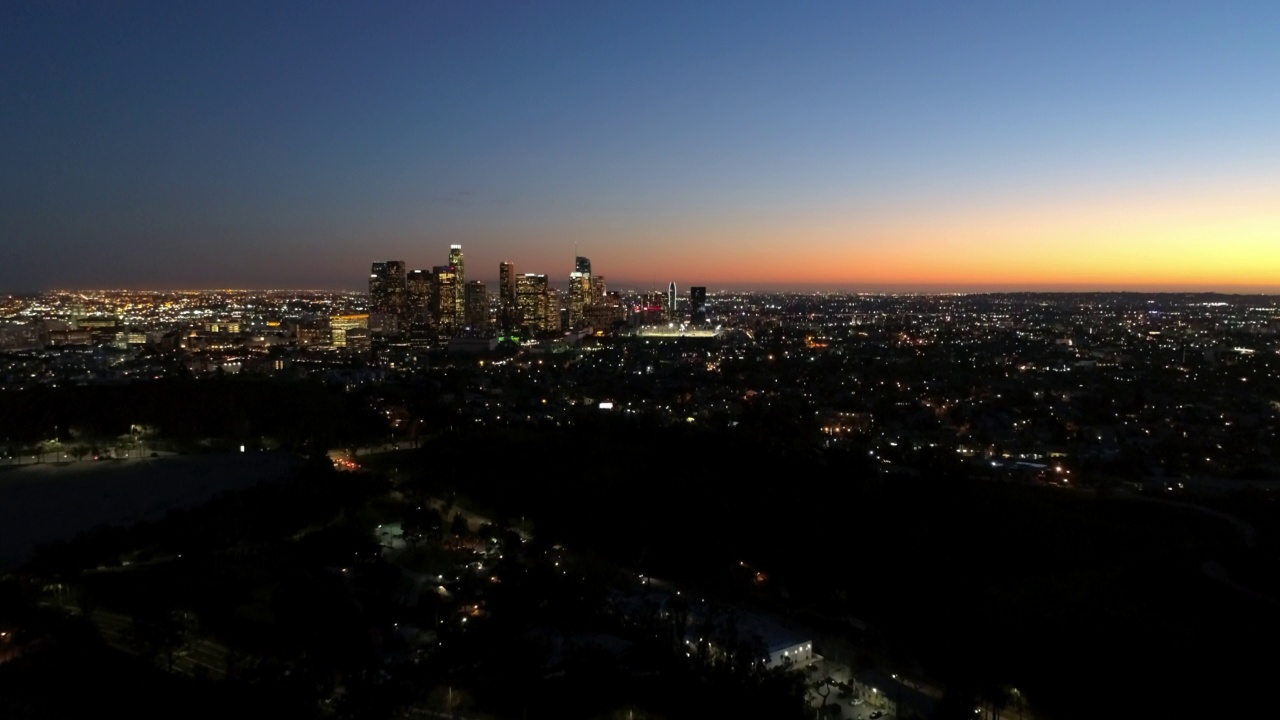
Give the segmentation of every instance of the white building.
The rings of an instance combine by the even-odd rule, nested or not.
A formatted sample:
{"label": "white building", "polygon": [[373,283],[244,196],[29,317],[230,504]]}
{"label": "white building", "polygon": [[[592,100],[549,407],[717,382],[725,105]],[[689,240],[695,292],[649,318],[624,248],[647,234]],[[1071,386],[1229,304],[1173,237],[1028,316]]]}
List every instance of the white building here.
{"label": "white building", "polygon": [[772,667],[783,667],[790,665],[797,667],[805,667],[815,658],[812,648],[812,641],[789,642],[784,641],[777,644],[768,646],[769,656],[768,664]]}

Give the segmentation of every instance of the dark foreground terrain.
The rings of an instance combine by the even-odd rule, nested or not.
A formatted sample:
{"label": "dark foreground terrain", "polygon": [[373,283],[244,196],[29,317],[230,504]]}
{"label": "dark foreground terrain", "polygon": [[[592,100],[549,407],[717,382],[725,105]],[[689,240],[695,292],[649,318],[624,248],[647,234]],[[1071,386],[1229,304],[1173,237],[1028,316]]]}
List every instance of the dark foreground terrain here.
{"label": "dark foreground terrain", "polygon": [[[905,667],[917,666],[959,695],[980,694],[994,687],[1018,687],[1044,717],[1064,717],[1245,712],[1269,696],[1268,664],[1257,662],[1280,637],[1275,579],[1278,558],[1275,513],[1268,496],[1241,497],[1216,503],[1250,518],[1251,538],[1223,516],[1114,492],[972,480],[964,467],[944,458],[918,475],[883,474],[860,453],[817,452],[766,432],[728,436],[680,429],[664,431],[597,423],[571,431],[457,438],[422,451],[433,463],[433,478],[452,478],[460,490],[490,503],[500,515],[528,515],[570,547],[586,547],[632,567],[754,603],[823,627],[823,619],[852,614],[871,626],[863,642],[885,650]],[[752,585],[733,570],[744,559],[768,572],[768,583]],[[835,622],[826,624],[831,636],[859,636]]]}
{"label": "dark foreground terrain", "polygon": [[[0,628],[22,628],[23,645],[0,665],[0,716],[72,717],[126,707],[137,716],[215,717],[252,708],[298,717],[408,717],[414,707],[478,717],[634,717],[739,716],[804,717],[798,683],[729,661],[717,663],[673,652],[685,631],[655,617],[650,625],[619,619],[604,609],[621,575],[643,573],[717,602],[813,627],[817,649],[854,648],[855,661],[913,674],[941,689],[936,717],[972,717],[975,703],[1016,716],[1007,694],[1014,687],[1037,718],[1190,716],[1251,717],[1270,700],[1268,652],[1280,638],[1276,598],[1276,515],[1267,495],[1217,499],[1211,508],[1161,502],[1109,488],[1078,489],[975,479],[964,464],[942,455],[907,472],[887,472],[862,451],[821,449],[801,441],[778,419],[716,431],[596,418],[552,428],[454,432],[411,450],[370,459],[363,472],[337,472],[323,457],[299,466],[289,478],[222,495],[210,503],[128,529],[102,530],[75,542],[47,547],[3,589]],[[545,649],[587,634],[619,638],[631,647],[624,655],[550,653]],[[495,521],[477,530],[460,516],[423,508],[427,498],[446,498]],[[385,522],[404,526],[408,546],[393,557],[374,538]],[[400,624],[439,629],[425,651],[404,643]],[[449,578],[450,568],[486,565],[483,574]],[[490,554],[473,563],[466,541]],[[526,543],[512,529],[534,531]]]}

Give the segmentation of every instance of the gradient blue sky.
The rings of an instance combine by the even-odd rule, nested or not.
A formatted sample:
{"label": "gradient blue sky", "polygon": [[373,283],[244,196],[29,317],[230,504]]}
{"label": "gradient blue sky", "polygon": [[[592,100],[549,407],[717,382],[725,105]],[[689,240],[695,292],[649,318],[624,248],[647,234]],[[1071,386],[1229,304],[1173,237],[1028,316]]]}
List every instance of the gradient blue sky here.
{"label": "gradient blue sky", "polygon": [[614,285],[805,286],[836,288],[1171,288],[1280,291],[1280,2],[909,2],[898,0],[799,2],[179,2],[169,2],[7,3],[0,21],[0,290],[84,287],[363,287],[371,260],[404,259],[412,268],[442,264],[450,243],[463,244],[470,278],[494,280],[500,260],[562,280],[571,271],[575,244]]}

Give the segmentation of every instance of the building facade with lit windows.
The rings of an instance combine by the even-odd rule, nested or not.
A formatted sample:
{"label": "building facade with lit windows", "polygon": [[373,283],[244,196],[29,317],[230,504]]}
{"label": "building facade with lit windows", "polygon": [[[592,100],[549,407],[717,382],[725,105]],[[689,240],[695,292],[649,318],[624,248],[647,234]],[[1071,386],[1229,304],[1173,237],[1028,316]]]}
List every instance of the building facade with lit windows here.
{"label": "building facade with lit windows", "polygon": [[456,287],[454,296],[453,325],[455,330],[460,329],[466,325],[466,306],[464,290],[466,286],[465,264],[461,245],[455,244],[450,246],[448,265],[452,270],[455,279]]}
{"label": "building facade with lit windows", "polygon": [[452,336],[458,327],[457,321],[459,304],[464,302],[453,266],[436,266],[432,273],[434,278],[433,289],[432,315],[440,335],[443,337]]}
{"label": "building facade with lit windows", "polygon": [[530,329],[536,332],[544,330],[548,322],[547,317],[550,313],[547,276],[543,274],[526,273],[516,277],[516,299],[518,319],[518,324],[522,327]]}
{"label": "building facade with lit windows", "polygon": [[407,304],[411,314],[416,317],[428,312],[432,295],[433,278],[430,272],[422,269],[416,269],[409,272],[406,280]]}
{"label": "building facade with lit windows", "polygon": [[334,347],[343,348],[347,347],[347,331],[357,329],[367,329],[369,322],[369,314],[352,314],[348,315],[337,315],[329,317],[330,341]]}
{"label": "building facade with lit windows", "polygon": [[487,331],[490,325],[489,314],[489,303],[487,289],[484,283],[480,281],[471,281],[466,284],[464,293],[465,297],[465,327],[474,332],[480,332]]}
{"label": "building facade with lit windows", "polygon": [[605,302],[607,294],[604,275],[592,275],[590,279],[591,287],[591,304],[599,304]]}
{"label": "building facade with lit windows", "polygon": [[406,298],[406,274],[404,261],[393,260],[372,263],[369,281],[369,289],[371,308],[376,312],[392,314],[399,314],[404,310]]}
{"label": "building facade with lit windows", "polygon": [[516,278],[514,265],[510,262],[501,262],[499,278],[499,319],[501,328],[504,333],[509,333],[516,325],[518,321]]}
{"label": "building facade with lit windows", "polygon": [[585,309],[591,302],[591,290],[590,277],[575,272],[571,275],[568,293],[568,314],[567,321],[570,328],[581,327],[585,322]]}

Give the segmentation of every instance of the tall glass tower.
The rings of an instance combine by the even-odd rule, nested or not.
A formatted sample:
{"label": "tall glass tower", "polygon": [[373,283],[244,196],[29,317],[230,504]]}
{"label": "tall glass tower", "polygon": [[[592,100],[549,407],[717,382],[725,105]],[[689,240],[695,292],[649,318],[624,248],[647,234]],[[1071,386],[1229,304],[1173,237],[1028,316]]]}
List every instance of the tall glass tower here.
{"label": "tall glass tower", "polygon": [[401,261],[372,262],[369,284],[370,301],[372,309],[376,312],[398,314],[403,310],[406,293],[406,284],[405,263]]}
{"label": "tall glass tower", "polygon": [[465,327],[466,313],[464,291],[466,284],[464,266],[464,260],[461,245],[453,244],[450,248],[448,265],[452,268],[456,289],[452,321],[455,328]]}
{"label": "tall glass tower", "polygon": [[509,333],[515,326],[518,319],[517,310],[517,289],[514,265],[510,262],[501,262],[500,267],[500,273],[499,294],[502,330]]}

